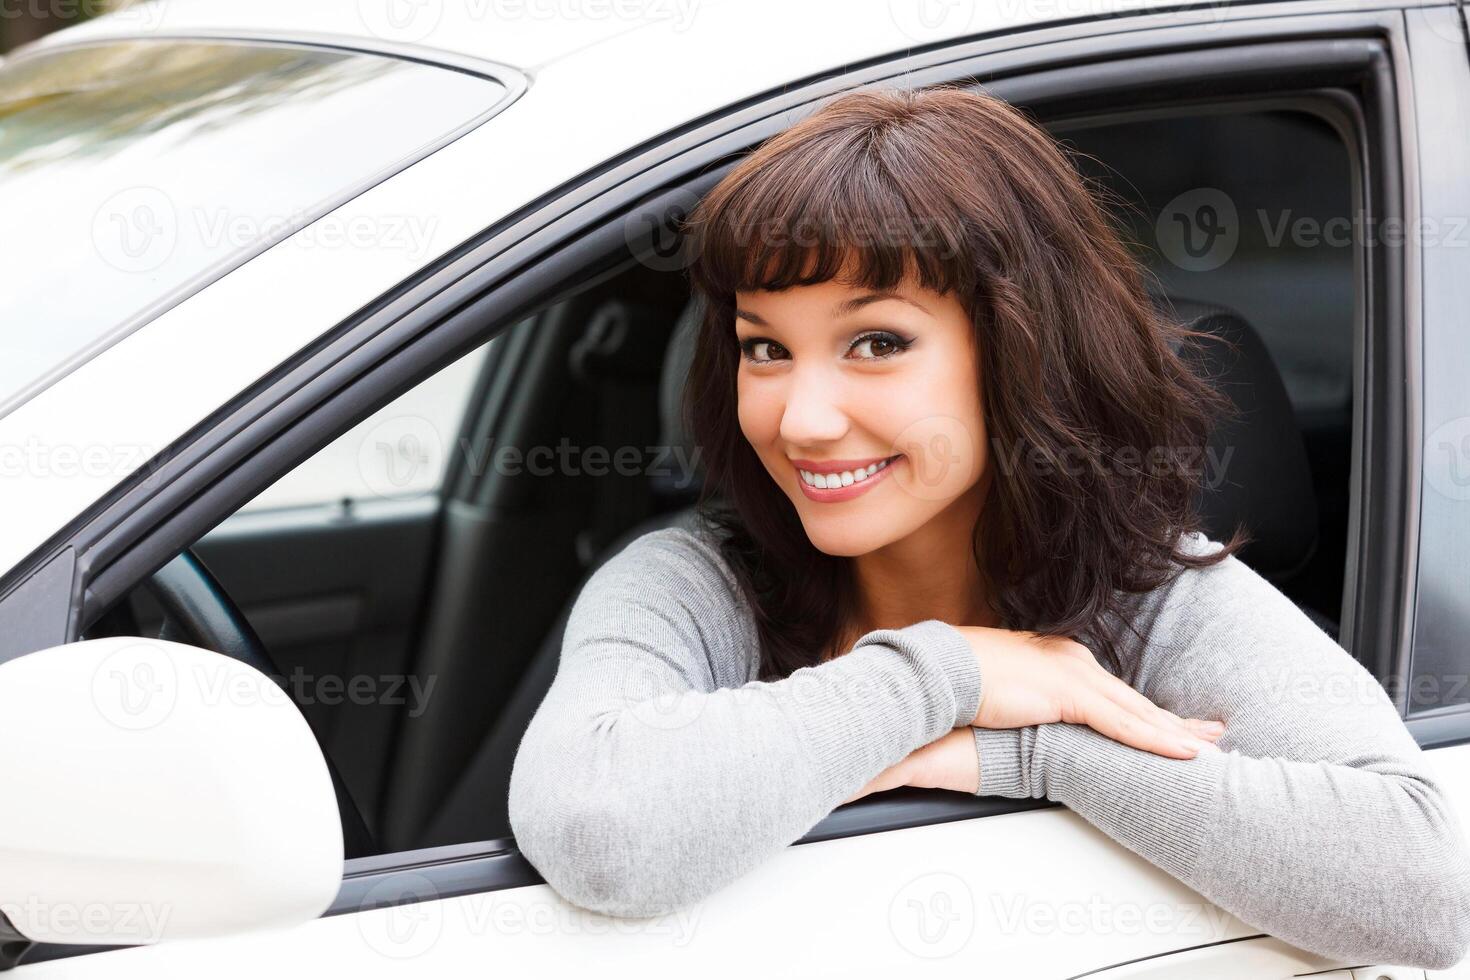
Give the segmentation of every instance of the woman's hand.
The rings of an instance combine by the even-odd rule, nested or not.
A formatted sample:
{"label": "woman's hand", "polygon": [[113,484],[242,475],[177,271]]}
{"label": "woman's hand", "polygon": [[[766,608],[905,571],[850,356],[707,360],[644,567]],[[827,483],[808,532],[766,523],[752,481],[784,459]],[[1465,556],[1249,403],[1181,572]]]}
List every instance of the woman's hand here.
{"label": "woman's hand", "polygon": [[917,749],[873,779],[856,794],[843,801],[847,803],[869,794],[902,786],[949,789],[974,794],[978,792],[979,774],[976,748],[972,728],[967,725],[955,728],[939,738]]}
{"label": "woman's hand", "polygon": [[1210,747],[1224,729],[1218,721],[1184,719],[1160,707],[1100,666],[1086,646],[1070,639],[1042,637],[1034,633],[986,627],[956,627],[968,639],[981,667],[982,697],[976,717],[969,723],[979,728],[1005,729],[1057,722],[1084,724],[1119,742],[1168,757],[1192,758],[1200,749]]}

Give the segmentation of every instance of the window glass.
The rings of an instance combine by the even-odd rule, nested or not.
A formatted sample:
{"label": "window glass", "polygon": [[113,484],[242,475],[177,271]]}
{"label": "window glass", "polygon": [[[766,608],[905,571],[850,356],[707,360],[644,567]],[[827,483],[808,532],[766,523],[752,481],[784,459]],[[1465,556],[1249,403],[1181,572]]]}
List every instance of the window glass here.
{"label": "window glass", "polygon": [[491,345],[497,341],[493,339],[423,381],[315,453],[239,509],[238,513],[348,501],[407,499],[439,491],[450,454],[454,450],[468,402]]}
{"label": "window glass", "polygon": [[[0,292],[0,413],[73,368],[175,293],[205,284],[246,253],[287,237],[495,105],[507,91],[504,85],[480,76],[387,57],[285,44],[150,40],[97,44],[18,58],[0,65],[0,257],[8,286]],[[384,216],[378,228],[354,229],[385,248],[421,248],[430,230],[421,215]]]}

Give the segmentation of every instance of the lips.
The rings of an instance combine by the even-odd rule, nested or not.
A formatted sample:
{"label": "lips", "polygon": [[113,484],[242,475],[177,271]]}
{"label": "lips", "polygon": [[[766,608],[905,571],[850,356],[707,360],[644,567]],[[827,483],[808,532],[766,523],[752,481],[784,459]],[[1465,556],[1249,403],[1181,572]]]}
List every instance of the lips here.
{"label": "lips", "polygon": [[[900,454],[892,457],[880,457],[861,460],[836,460],[820,462],[805,460],[791,460],[797,481],[803,493],[814,501],[834,503],[852,499],[866,492],[889,476],[889,471],[904,459]],[[833,486],[816,486],[818,481]]]}

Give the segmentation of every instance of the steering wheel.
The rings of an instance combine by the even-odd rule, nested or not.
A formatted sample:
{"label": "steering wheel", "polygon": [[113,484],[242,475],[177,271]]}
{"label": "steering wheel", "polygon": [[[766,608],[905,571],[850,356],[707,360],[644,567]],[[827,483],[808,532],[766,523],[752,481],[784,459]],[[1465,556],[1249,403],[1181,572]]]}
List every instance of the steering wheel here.
{"label": "steering wheel", "polygon": [[[144,584],[164,609],[164,621],[157,638],[188,644],[217,652],[251,666],[280,683],[281,676],[259,637],[231,598],[191,549],[186,549],[152,575]],[[377,853],[371,833],[330,756],[323,746],[323,755],[331,776],[343,827],[345,857],[351,858]],[[320,746],[323,733],[314,730]]]}

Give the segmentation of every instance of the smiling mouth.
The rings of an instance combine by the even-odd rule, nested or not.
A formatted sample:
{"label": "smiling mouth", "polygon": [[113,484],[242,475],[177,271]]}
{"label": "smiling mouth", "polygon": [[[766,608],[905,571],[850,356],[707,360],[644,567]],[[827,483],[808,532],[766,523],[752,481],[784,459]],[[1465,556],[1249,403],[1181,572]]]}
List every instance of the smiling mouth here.
{"label": "smiling mouth", "polygon": [[809,499],[827,502],[837,502],[858,496],[877,483],[882,481],[896,462],[902,459],[902,454],[894,456],[860,467],[834,473],[818,473],[794,466],[803,492]]}

